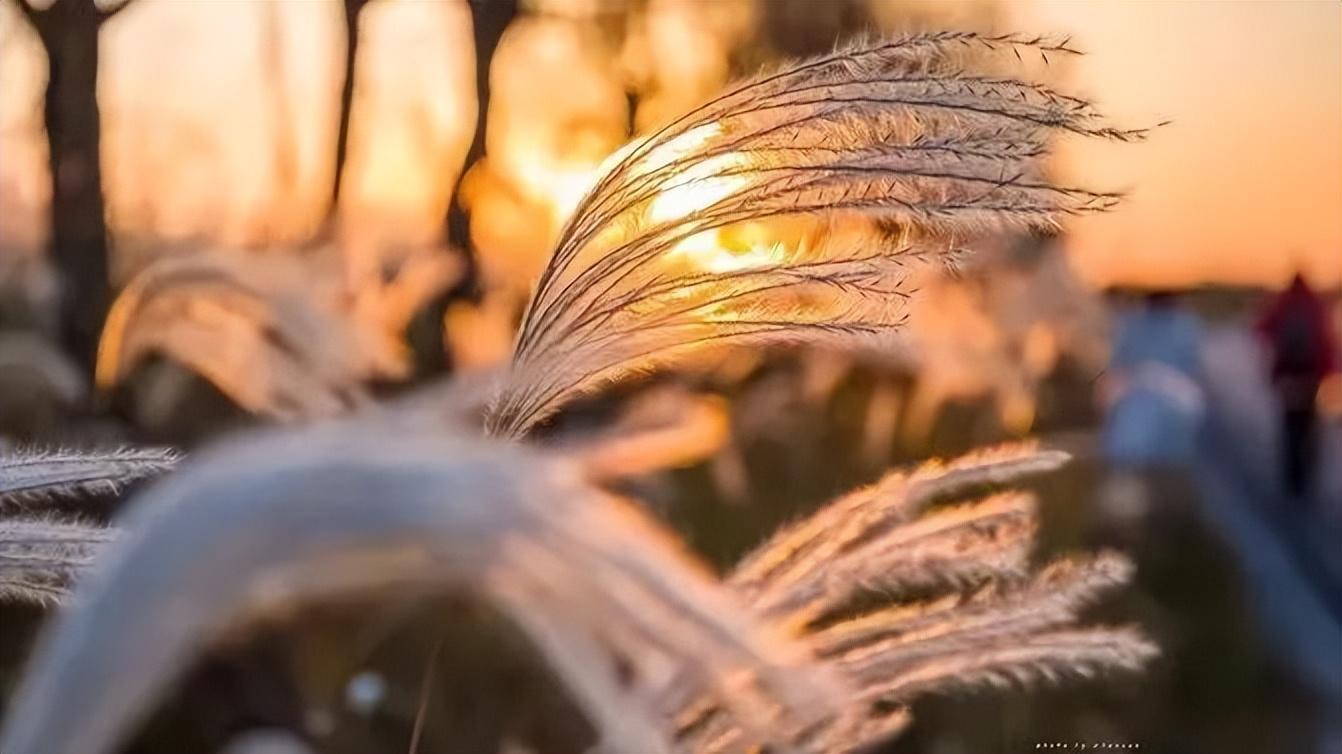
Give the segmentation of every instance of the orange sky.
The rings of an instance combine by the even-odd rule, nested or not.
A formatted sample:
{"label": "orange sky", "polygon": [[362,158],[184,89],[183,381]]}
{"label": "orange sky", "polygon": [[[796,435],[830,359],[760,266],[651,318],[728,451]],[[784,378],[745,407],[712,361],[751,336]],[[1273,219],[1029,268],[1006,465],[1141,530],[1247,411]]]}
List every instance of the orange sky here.
{"label": "orange sky", "polygon": [[1317,283],[1342,286],[1342,3],[1325,0],[1313,2],[1077,2],[1066,0],[1038,0],[1009,6],[1018,27],[1075,33],[1078,44],[1091,53],[1075,63],[1071,84],[1099,100],[1103,109],[1129,126],[1174,120],[1141,145],[1080,145],[1069,153],[1072,172],[1090,182],[1132,190],[1130,199],[1113,214],[1075,222],[1069,243],[1078,267],[1090,280],[1180,283],[1199,281],[1276,282],[1303,265]]}
{"label": "orange sky", "polygon": [[[1067,145],[1068,170],[1086,185],[1131,189],[1131,198],[1113,214],[1075,222],[1069,242],[1077,267],[1093,282],[1276,282],[1303,264],[1320,284],[1342,285],[1342,2],[1083,2],[1068,0],[1006,0],[1002,25],[1028,32],[1069,32],[1089,54],[1067,68],[1068,85],[1098,99],[1104,110],[1126,127],[1173,119],[1144,145]],[[284,0],[280,20],[285,36],[285,91],[291,94],[297,189],[276,193],[272,167],[249,158],[271,135],[275,110],[260,66],[259,3],[236,0],[144,0],[111,23],[105,48],[104,91],[113,208],[131,214],[151,204],[157,223],[181,233],[223,231],[225,238],[253,232],[277,202],[287,202],[293,215],[317,216],[323,201],[334,99],[335,3]],[[369,9],[360,92],[368,116],[355,118],[355,208],[401,227],[435,227],[444,199],[441,186],[474,105],[442,96],[469,83],[465,17],[457,0],[383,0]],[[0,2],[0,242],[32,242],[22,218],[42,202],[40,141],[33,137],[41,68],[9,2]]]}

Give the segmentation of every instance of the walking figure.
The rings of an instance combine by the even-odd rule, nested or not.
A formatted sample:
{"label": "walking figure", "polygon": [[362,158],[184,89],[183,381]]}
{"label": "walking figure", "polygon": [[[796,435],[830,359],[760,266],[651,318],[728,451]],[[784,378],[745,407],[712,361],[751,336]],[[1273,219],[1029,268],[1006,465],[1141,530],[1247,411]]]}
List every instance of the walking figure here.
{"label": "walking figure", "polygon": [[1307,495],[1317,461],[1318,430],[1316,413],[1318,391],[1323,380],[1337,367],[1335,352],[1336,345],[1325,304],[1300,274],[1296,274],[1287,288],[1270,301],[1258,320],[1257,331],[1268,346],[1271,380],[1279,399],[1281,413],[1283,477],[1288,491],[1300,499]]}

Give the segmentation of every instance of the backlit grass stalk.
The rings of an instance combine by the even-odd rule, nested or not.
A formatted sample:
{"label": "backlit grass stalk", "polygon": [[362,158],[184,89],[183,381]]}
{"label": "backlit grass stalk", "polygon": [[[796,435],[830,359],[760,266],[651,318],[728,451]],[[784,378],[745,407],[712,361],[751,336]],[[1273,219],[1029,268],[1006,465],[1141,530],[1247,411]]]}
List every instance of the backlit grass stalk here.
{"label": "backlit grass stalk", "polygon": [[[1101,211],[1113,205],[1118,195],[1053,183],[1040,168],[1054,132],[1104,139],[1133,140],[1145,134],[1106,126],[1090,103],[1035,83],[979,73],[970,68],[1013,53],[1076,54],[1064,41],[955,32],[920,35],[867,47],[850,48],[744,82],[626,149],[584,198],[566,225],[524,316],[511,373],[485,416],[490,433],[518,438],[572,397],[629,373],[652,369],[720,346],[837,339],[886,330],[902,322],[910,262],[971,248],[976,238],[1006,230],[1053,231],[1059,217]],[[817,233],[801,242],[732,246],[717,231],[758,221],[800,216],[879,229],[869,233]]]}
{"label": "backlit grass stalk", "polygon": [[94,558],[113,537],[111,530],[91,524],[37,518],[33,519],[0,519],[0,603],[11,601],[53,605],[63,598],[76,578],[91,564]]}
{"label": "backlit grass stalk", "polygon": [[130,483],[166,473],[177,464],[180,455],[170,448],[123,448],[100,450],[46,449],[26,449],[0,455],[0,508],[47,500],[76,498],[100,494],[114,494]]}
{"label": "backlit grass stalk", "polygon": [[[1107,672],[1140,670],[1157,655],[1156,646],[1133,628],[1076,628],[1082,609],[1132,576],[1132,564],[1117,554],[1055,561],[1030,578],[1027,563],[1036,519],[1031,497],[1008,490],[974,503],[926,508],[984,490],[1007,486],[1063,463],[1064,454],[1018,446],[994,449],[948,463],[932,462],[912,471],[893,473],[873,486],[851,493],[778,533],[740,563],[726,579],[762,618],[783,624],[807,643],[813,653],[858,691],[845,715],[809,727],[790,742],[798,750],[834,753],[863,751],[902,730],[911,720],[908,704],[921,696],[1088,678]],[[698,754],[739,751],[752,743],[751,736],[722,711],[722,699],[670,687],[665,693],[683,748]],[[919,586],[911,595],[902,588]]]}

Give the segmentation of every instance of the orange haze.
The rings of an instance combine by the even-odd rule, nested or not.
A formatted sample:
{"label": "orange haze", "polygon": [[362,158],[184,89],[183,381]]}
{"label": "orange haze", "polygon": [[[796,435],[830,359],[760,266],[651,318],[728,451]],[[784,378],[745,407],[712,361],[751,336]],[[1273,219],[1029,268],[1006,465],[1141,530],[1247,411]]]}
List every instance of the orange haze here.
{"label": "orange haze", "polygon": [[[1115,213],[1075,223],[1069,243],[1079,270],[1091,281],[1172,284],[1201,282],[1276,283],[1302,265],[1319,284],[1342,285],[1342,4],[1335,2],[1078,2],[1069,0],[1005,1],[1000,24],[1023,31],[1071,33],[1089,55],[1063,69],[1069,86],[1091,95],[1123,126],[1173,120],[1143,145],[1065,145],[1066,170],[1089,185],[1131,189],[1131,199]],[[334,3],[282,0],[274,18],[267,19],[261,4],[222,0],[139,0],[106,30],[103,89],[110,210],[119,231],[212,236],[236,243],[300,236],[310,231],[324,210],[335,99],[339,30]],[[370,8],[365,24],[346,218],[413,237],[436,232],[472,119],[469,19],[461,0],[383,0]],[[45,190],[38,110],[43,73],[35,41],[7,0],[0,10],[0,249],[36,245]],[[282,47],[269,57],[283,67],[279,85],[265,63],[265,22],[282,35]]]}
{"label": "orange haze", "polygon": [[1131,190],[1130,198],[1113,214],[1076,222],[1069,243],[1078,266],[1091,281],[1171,284],[1207,281],[1277,283],[1302,266],[1319,285],[1342,286],[1342,2],[1073,2],[1069,0],[1038,0],[1012,5],[1012,23],[1026,29],[1049,29],[1073,34],[1089,55],[1072,64],[1070,83],[1098,99],[1103,109],[1129,126],[1172,120],[1146,143],[1137,146],[1081,144],[1069,152],[1069,170],[1088,181]]}

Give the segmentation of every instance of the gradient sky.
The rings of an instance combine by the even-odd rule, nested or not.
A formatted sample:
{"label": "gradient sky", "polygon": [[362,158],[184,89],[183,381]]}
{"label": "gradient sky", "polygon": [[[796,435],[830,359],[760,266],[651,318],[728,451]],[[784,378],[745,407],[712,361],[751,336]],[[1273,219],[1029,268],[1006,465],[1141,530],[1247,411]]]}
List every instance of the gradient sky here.
{"label": "gradient sky", "polygon": [[1331,0],[1284,2],[1072,2],[1068,0],[1037,0],[1010,4],[1011,22],[1021,28],[1071,32],[1088,55],[1073,63],[1068,82],[1097,99],[1103,110],[1127,126],[1173,120],[1142,145],[1080,144],[1068,152],[1070,171],[1090,183],[1131,190],[1130,199],[1113,214],[1074,222],[1069,242],[1077,265],[1091,280],[1172,283],[1208,281],[1277,283],[1302,265],[1316,282],[1342,286],[1342,4]]}
{"label": "gradient sky", "polygon": [[[1321,285],[1342,285],[1342,3],[1328,0],[1305,2],[1003,0],[1002,26],[1023,31],[1070,33],[1088,54],[1063,68],[1065,85],[1090,96],[1122,126],[1141,126],[1172,119],[1143,145],[1063,144],[1066,171],[1090,187],[1129,189],[1131,198],[1114,213],[1072,222],[1069,246],[1078,269],[1091,281],[1179,284],[1207,281],[1277,283],[1302,265]],[[278,113],[259,64],[258,4],[241,0],[150,0],[114,20],[106,47],[104,100],[110,161],[127,156],[127,165],[109,165],[113,209],[132,214],[148,201],[159,226],[200,233],[215,227],[266,229],[265,215],[276,201],[287,201],[292,216],[319,217],[326,190],[329,127],[335,102],[335,4],[298,0],[283,2],[284,65],[294,127],[308,135],[294,143],[296,189],[276,193],[269,163],[254,160]],[[369,13],[366,76],[360,103],[374,116],[355,119],[355,148],[357,209],[436,224],[441,213],[443,174],[472,107],[442,97],[469,84],[469,59],[462,51],[467,19],[455,0],[390,0]],[[13,8],[0,1],[0,138],[0,242],[32,241],[16,217],[41,201],[42,156],[34,129],[41,70]],[[223,209],[203,210],[226,194],[231,197]]]}

